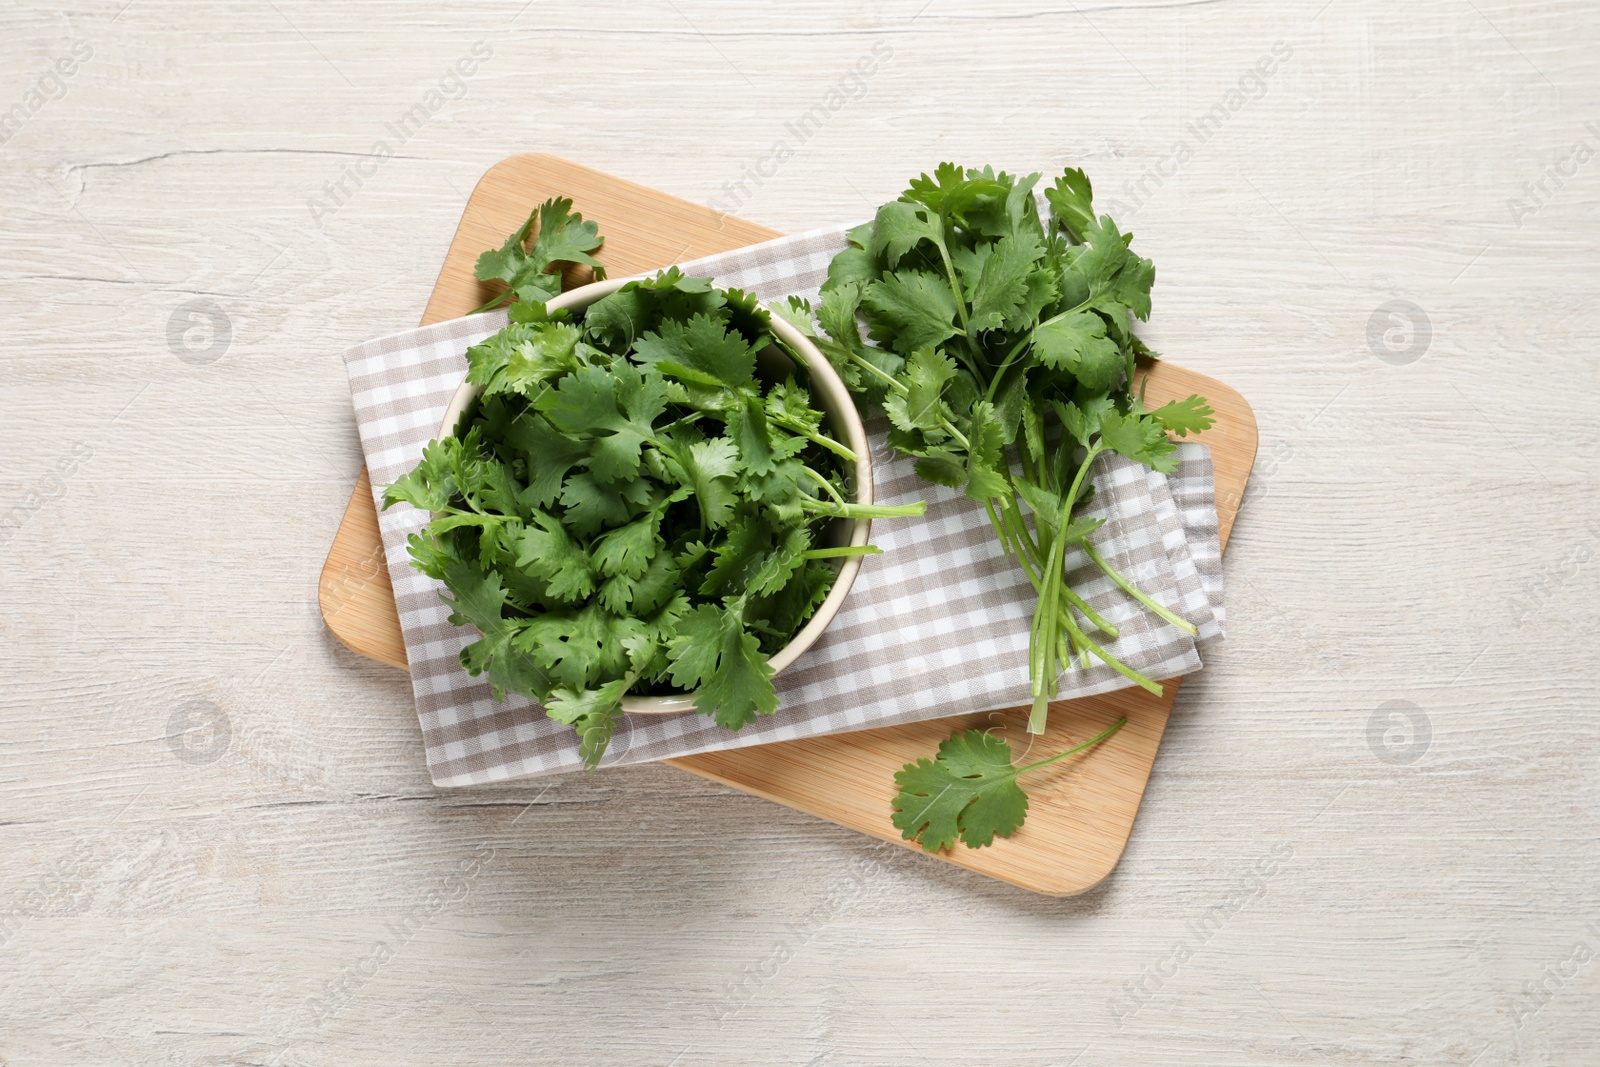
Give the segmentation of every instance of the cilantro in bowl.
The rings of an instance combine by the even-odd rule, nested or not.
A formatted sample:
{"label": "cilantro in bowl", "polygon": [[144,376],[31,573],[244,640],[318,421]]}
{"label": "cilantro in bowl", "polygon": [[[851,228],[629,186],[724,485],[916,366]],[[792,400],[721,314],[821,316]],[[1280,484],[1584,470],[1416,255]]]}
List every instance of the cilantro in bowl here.
{"label": "cilantro in bowl", "polygon": [[863,543],[868,518],[921,514],[922,504],[880,508],[854,501],[858,455],[829,431],[858,419],[837,379],[832,420],[812,394],[833,371],[798,333],[788,342],[755,298],[670,271],[629,283],[591,302],[578,289],[555,301],[518,300],[506,328],[468,351],[470,400],[450,435],[426,445],[420,465],[385,490],[385,507],[403,501],[433,514],[428,526],[409,541],[413,565],[448,587],[454,624],[474,626],[483,635],[460,654],[469,674],[487,674],[496,700],[513,691],[541,702],[550,717],[575,727],[586,766],[596,766],[630,697],[692,693],[695,709],[734,730],[777,707],[772,663],[819,608],[835,583],[841,559],[876,551]]}

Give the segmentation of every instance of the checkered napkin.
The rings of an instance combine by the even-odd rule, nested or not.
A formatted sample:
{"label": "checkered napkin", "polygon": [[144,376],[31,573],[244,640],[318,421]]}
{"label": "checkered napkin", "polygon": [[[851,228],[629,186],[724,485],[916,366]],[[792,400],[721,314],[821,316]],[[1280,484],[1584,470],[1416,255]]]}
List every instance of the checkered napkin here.
{"label": "checkered napkin", "polygon": [[[1035,596],[1024,574],[1003,552],[981,507],[955,491],[920,480],[909,461],[887,450],[884,425],[868,426],[875,469],[875,501],[885,505],[928,500],[926,517],[874,521],[871,538],[884,554],[867,557],[841,612],[816,644],[776,679],[780,709],[734,733],[695,713],[655,716],[625,715],[603,763],[610,766],[1028,704],[1027,643]],[[439,583],[410,568],[405,540],[427,522],[427,514],[403,504],[381,511],[381,488],[414,467],[466,372],[465,349],[506,325],[503,312],[451,320],[368,342],[344,352],[356,416],[380,514],[381,532],[405,641],[430,772],[437,786],[461,786],[565,772],[582,766],[572,729],[547,719],[535,703],[513,695],[496,704],[484,679],[471,678],[460,668],[458,654],[478,633],[451,625]],[[1222,568],[1209,450],[1200,444],[1179,445],[1179,469],[1167,477],[1108,453],[1095,461],[1092,515],[1107,519],[1095,542],[1120,571],[1158,601],[1198,625],[1202,642],[1223,632]],[[815,299],[832,256],[846,244],[843,227],[789,237],[686,263],[682,269],[772,301],[793,293]],[[1171,678],[1200,668],[1195,640],[1143,610],[1077,552],[1068,558],[1068,582],[1121,631],[1108,651],[1151,678]],[[1087,670],[1075,664],[1061,678],[1061,699],[1101,693],[1131,684],[1110,668],[1093,660]]]}

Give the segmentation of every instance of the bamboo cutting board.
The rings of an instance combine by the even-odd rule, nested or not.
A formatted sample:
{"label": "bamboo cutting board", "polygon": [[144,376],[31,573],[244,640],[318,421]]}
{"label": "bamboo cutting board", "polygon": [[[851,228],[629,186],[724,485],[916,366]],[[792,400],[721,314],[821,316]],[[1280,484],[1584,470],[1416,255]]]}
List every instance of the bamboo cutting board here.
{"label": "bamboo cutting board", "polygon": [[[1069,895],[1089,890],[1111,872],[1125,847],[1179,685],[1171,680],[1160,698],[1136,689],[1052,705],[1048,733],[1031,740],[1023,730],[1027,710],[962,715],[908,725],[758,746],[667,761],[685,770],[909,848],[890,822],[893,773],[906,762],[931,754],[956,727],[997,729],[1018,756],[1033,742],[1033,759],[1079,744],[1125,714],[1129,724],[1102,745],[1028,780],[1031,807],[1025,826],[1011,838],[974,851],[959,845],[941,859],[1042,894]],[[771,230],[564,160],[531,153],[507,158],[484,174],[469,200],[421,322],[426,324],[462,315],[481,305],[491,293],[472,274],[477,256],[520,226],[533,206],[552,196],[568,196],[607,239],[599,257],[615,277],[649,270],[781,236]],[[405,670],[407,660],[384,558],[368,476],[362,471],[318,582],[320,607],[331,631],[358,653]],[[1212,448],[1222,540],[1226,543],[1256,452],[1257,432],[1251,408],[1237,392],[1213,379],[1162,361],[1150,372],[1146,395],[1156,404],[1197,392],[1209,398],[1218,422],[1200,438]],[[588,281],[586,270],[570,282]]]}

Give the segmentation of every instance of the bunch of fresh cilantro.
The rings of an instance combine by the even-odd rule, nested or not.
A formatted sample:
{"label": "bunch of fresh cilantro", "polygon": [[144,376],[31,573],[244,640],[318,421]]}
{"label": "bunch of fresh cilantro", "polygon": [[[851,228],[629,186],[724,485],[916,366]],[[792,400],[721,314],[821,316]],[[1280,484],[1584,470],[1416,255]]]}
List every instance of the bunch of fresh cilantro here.
{"label": "bunch of fresh cilantro", "polygon": [[1183,436],[1211,425],[1211,410],[1198,395],[1148,411],[1133,389],[1138,359],[1156,357],[1132,332],[1132,319],[1148,319],[1154,266],[1136,254],[1109,215],[1094,215],[1090,182],[1081,170],[1067,169],[1045,193],[1050,217],[1042,220],[1033,191],[1040,175],[1022,177],[946,164],[914,180],[900,198],[879,208],[874,221],[850,232],[850,246],[833,258],[818,307],[794,299],[784,312],[814,336],[850,388],[888,415],[890,446],[916,459],[918,473],[984,504],[998,539],[1034,584],[1038,600],[1030,636],[1031,732],[1042,732],[1063,664],[1097,658],[1153,693],[1162,687],[1110,654],[1090,633],[1115,639],[1118,631],[1064,581],[1066,553],[1075,546],[1143,607],[1192,634],[1195,627],[1139,590],[1098,551],[1091,538],[1103,521],[1077,515],[1091,495],[1090,467],[1101,453],[1114,452],[1167,473],[1176,468],[1169,432]]}
{"label": "bunch of fresh cilantro", "polygon": [[483,636],[460,653],[466,671],[487,676],[497,700],[512,691],[539,701],[550,717],[575,727],[586,766],[595,767],[608,746],[626,694],[693,692],[698,710],[733,730],[777,708],[768,656],[783,647],[812,614],[834,582],[839,557],[875,549],[826,547],[825,527],[834,520],[920,514],[923,506],[875,507],[848,502],[854,453],[828,435],[808,392],[804,364],[773,334],[768,313],[751,297],[672,270],[632,283],[577,313],[546,310],[562,262],[590,264],[600,238],[563,200],[537,209],[538,235],[527,249],[532,222],[479,261],[479,278],[506,280],[515,299],[506,328],[468,350],[468,380],[484,388],[451,435],[427,445],[417,468],[385,489],[385,506],[403,501],[433,514],[426,529],[409,540],[413,565],[448,587],[454,624],[474,626]]}

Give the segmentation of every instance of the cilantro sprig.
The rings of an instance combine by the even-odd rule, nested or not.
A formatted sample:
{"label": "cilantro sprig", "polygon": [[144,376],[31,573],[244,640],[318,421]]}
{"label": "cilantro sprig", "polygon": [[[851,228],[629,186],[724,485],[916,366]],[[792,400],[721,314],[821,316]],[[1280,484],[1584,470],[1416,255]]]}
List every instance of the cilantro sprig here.
{"label": "cilantro sprig", "polygon": [[893,802],[892,822],[906,840],[917,842],[928,853],[950,848],[959,840],[970,848],[988,846],[996,836],[1008,837],[1023,825],[1029,805],[1026,794],[1017,783],[1018,778],[1099,744],[1122,728],[1128,720],[1124,717],[1090,740],[1052,756],[1016,768],[1009,744],[982,730],[959,732],[942,742],[935,759],[922,758],[906,765],[894,776],[899,791]]}
{"label": "cilantro sprig", "polygon": [[850,389],[888,416],[890,447],[915,459],[918,474],[983,504],[997,537],[1037,591],[1028,658],[1033,705],[1027,729],[1042,733],[1063,666],[1098,659],[1152,693],[1163,688],[1107,651],[1091,633],[1115,640],[1119,631],[1065,582],[1066,556],[1076,547],[1130,597],[1166,622],[1193,635],[1194,626],[1137,588],[1096,547],[1092,538],[1102,522],[1079,514],[1092,495],[1091,466],[1102,453],[1116,453],[1165,473],[1177,466],[1169,434],[1184,436],[1211,426],[1211,410],[1199,395],[1149,410],[1134,389],[1140,360],[1157,358],[1132,331],[1133,320],[1149,318],[1155,267],[1130,249],[1131,240],[1108,215],[1095,215],[1089,178],[1069,168],[1044,192],[1050,215],[1042,218],[1033,192],[1040,178],[946,164],[915,179],[898,199],[879,208],[873,221],[851,231],[849,246],[833,259],[817,305],[794,299],[780,311],[815,338]]}
{"label": "cilantro sprig", "polygon": [[475,627],[481,637],[461,650],[461,664],[470,674],[486,676],[497,701],[511,691],[538,700],[551,718],[573,726],[585,765],[592,769],[606,752],[628,694],[694,693],[697,710],[734,731],[778,707],[769,656],[784,647],[815,611],[834,583],[841,557],[877,550],[829,546],[828,527],[838,520],[921,515],[923,504],[885,508],[849,502],[854,453],[826,432],[823,413],[812,405],[803,362],[773,333],[768,312],[751,297],[672,270],[627,285],[580,312],[550,311],[543,302],[560,289],[560,264],[588,264],[602,239],[562,198],[543,204],[503,248],[479,259],[479,276],[506,280],[513,301],[507,327],[467,351],[468,380],[484,389],[450,435],[428,444],[417,467],[384,489],[385,508],[402,501],[432,514],[426,529],[409,539],[413,566],[446,585],[453,624]]}

